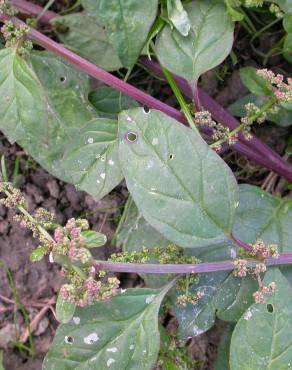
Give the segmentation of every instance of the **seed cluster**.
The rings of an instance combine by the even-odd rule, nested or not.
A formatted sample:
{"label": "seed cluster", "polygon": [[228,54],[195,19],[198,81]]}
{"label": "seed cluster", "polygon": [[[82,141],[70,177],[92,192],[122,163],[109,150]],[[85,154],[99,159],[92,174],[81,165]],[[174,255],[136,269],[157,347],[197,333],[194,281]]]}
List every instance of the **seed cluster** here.
{"label": "seed cluster", "polygon": [[284,80],[284,76],[280,74],[275,74],[271,71],[267,69],[261,69],[257,71],[257,75],[261,77],[269,83],[269,87],[271,91],[274,95],[280,104],[281,103],[291,103],[292,101],[292,78],[288,78],[286,83]]}
{"label": "seed cluster", "polygon": [[16,8],[14,8],[10,1],[6,0],[0,0],[0,14],[3,14],[9,16],[15,16],[18,12]]}
{"label": "seed cluster", "polygon": [[25,25],[16,26],[10,21],[6,21],[3,26],[2,25],[1,31],[5,40],[5,47],[9,48],[10,47],[16,47],[19,54],[23,56],[27,54],[32,50],[33,46],[32,42],[29,40],[27,40],[27,35],[29,31],[29,27]]}

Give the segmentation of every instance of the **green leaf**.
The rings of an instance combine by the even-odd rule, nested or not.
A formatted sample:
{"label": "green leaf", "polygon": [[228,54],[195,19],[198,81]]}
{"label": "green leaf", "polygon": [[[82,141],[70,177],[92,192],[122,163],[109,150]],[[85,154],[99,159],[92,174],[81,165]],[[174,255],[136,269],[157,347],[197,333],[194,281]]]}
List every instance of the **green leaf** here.
{"label": "green leaf", "polygon": [[82,236],[85,237],[86,241],[86,247],[89,248],[101,247],[102,246],[107,242],[107,238],[106,235],[103,234],[92,230],[82,231]]}
{"label": "green leaf", "polygon": [[110,87],[105,86],[101,86],[96,89],[89,94],[89,100],[96,109],[101,116],[116,119],[119,112],[132,108],[137,107],[138,103],[132,99],[116,90]]}
{"label": "green leaf", "polygon": [[117,160],[117,122],[109,119],[98,118],[98,114],[87,99],[89,91],[89,78],[84,74],[77,71],[64,62],[45,52],[36,52],[25,60],[21,58],[11,49],[0,50],[0,64],[4,68],[0,68],[0,128],[11,141],[17,141],[39,164],[52,174],[62,180],[72,183],[97,198],[101,198],[111,190],[123,179]]}
{"label": "green leaf", "polygon": [[[76,306],[76,305],[69,302],[64,301],[59,293],[56,304],[56,316],[57,320],[61,323],[68,323],[73,317],[75,312]],[[74,317],[73,322],[78,322],[78,318],[77,321]]]}
{"label": "green leaf", "polygon": [[184,9],[183,4],[182,6],[181,0],[167,0],[167,7],[168,17],[171,22],[176,29],[182,36],[186,36],[188,35],[191,28],[191,24],[187,13]]}
{"label": "green leaf", "polygon": [[292,63],[292,33],[288,33],[285,38],[284,40],[283,51],[283,55],[288,62]]}
{"label": "green leaf", "polygon": [[34,126],[36,136],[42,133],[41,127],[45,120],[43,91],[34,72],[26,62],[17,53],[15,49],[5,48],[0,51],[0,107],[1,129],[12,143],[27,135],[27,130]]}
{"label": "green leaf", "polygon": [[175,29],[172,30],[170,26],[165,26],[163,30],[159,35],[156,42],[156,53],[159,60],[162,65],[172,72],[191,81],[197,81],[201,74],[217,66],[227,57],[231,50],[233,41],[233,33],[234,25],[222,2],[215,0],[207,1],[200,0],[184,5],[191,23],[191,29],[187,37],[183,36]]}
{"label": "green leaf", "polygon": [[116,52],[110,42],[102,26],[98,24],[96,19],[83,13],[77,13],[54,18],[50,21],[62,44],[76,53],[100,67],[108,71],[113,71],[123,67]]}
{"label": "green leaf", "polygon": [[225,3],[227,11],[231,18],[234,22],[237,21],[242,21],[244,18],[244,14],[242,13],[238,10],[236,8],[240,6],[240,4],[239,2],[235,2],[232,0],[225,0]]}
{"label": "green leaf", "polygon": [[256,68],[250,67],[245,67],[240,69],[240,77],[243,84],[248,88],[251,93],[260,96],[268,96],[272,95],[272,93],[268,86],[268,82],[266,81],[261,77],[257,75],[257,71]]}
{"label": "green leaf", "polygon": [[119,114],[119,133],[120,141],[119,150],[121,165],[127,182],[128,188],[139,210],[143,216],[152,226],[169,240],[179,246],[191,248],[214,245],[226,242],[230,232],[237,203],[237,187],[235,179],[232,173],[225,163],[211,150],[198,133],[182,125],[160,112],[153,110],[146,114],[143,109],[138,108]]}
{"label": "green leaf", "polygon": [[139,211],[132,198],[130,196],[125,207],[125,213],[121,221],[118,232],[116,236],[116,245],[119,247],[123,246],[123,250],[128,252],[139,251],[144,247],[148,248],[152,248],[156,246],[166,246],[172,244],[157,231],[147,222]]}
{"label": "green leaf", "polygon": [[[287,33],[292,33],[292,15],[285,15],[283,21],[283,26]],[[291,11],[292,9],[292,4],[291,6]]]}
{"label": "green leaf", "polygon": [[135,64],[146,41],[149,32],[157,14],[158,0],[147,0],[147,6],[140,0],[82,0],[83,5],[90,16],[93,16],[97,21],[97,22],[105,27],[105,31],[114,48],[115,48],[124,67],[131,68]]}
{"label": "green leaf", "polygon": [[292,236],[291,222],[292,212],[292,201],[288,199],[282,199],[275,197],[255,186],[247,185],[240,185],[239,200],[239,207],[235,219],[233,231],[233,234],[240,240],[247,243],[252,243],[260,238],[266,243],[272,243],[277,244],[281,252],[289,252],[292,248],[291,244]]}
{"label": "green leaf", "polygon": [[[192,285],[189,289],[190,292],[195,294],[199,292],[204,292],[204,297],[195,305],[187,305],[186,308],[175,305],[173,309],[179,323],[179,336],[184,339],[196,336],[208,330],[214,325],[216,317],[226,321],[237,321],[248,307],[252,304],[253,300],[252,294],[257,288],[256,282],[250,277],[243,279],[234,277],[232,272],[217,272],[213,273],[200,274],[198,283]],[[202,262],[220,261],[236,257],[237,251],[233,246],[222,246],[216,248],[206,249],[202,249],[196,255]],[[178,294],[172,297],[174,303]]]}
{"label": "green leaf", "polygon": [[[240,117],[245,117],[246,113],[244,106],[250,102],[260,107],[270,98],[261,96],[263,97],[252,95],[254,94],[249,94],[239,99],[227,108],[233,115]],[[285,127],[292,125],[292,112],[290,108],[291,104],[287,103],[281,103],[279,106],[279,111],[276,113],[268,113],[267,120],[275,123],[280,126]]]}
{"label": "green leaf", "polygon": [[4,369],[3,360],[3,351],[0,351],[0,370],[6,370]]}
{"label": "green leaf", "polygon": [[172,286],[173,282],[160,291],[148,289],[129,289],[124,294],[117,296],[106,302],[100,302],[82,309],[77,308],[75,314],[75,322],[59,326],[52,346],[44,362],[43,370],[61,369],[66,370],[72,369],[105,370],[109,368],[115,370],[150,370],[154,367],[159,350],[158,312],[162,301],[165,295]]}
{"label": "green leaf", "polygon": [[231,342],[230,359],[231,370],[250,370],[267,369],[272,370],[287,369],[291,366],[292,360],[292,339],[291,335],[292,327],[292,290],[288,282],[278,269],[273,268],[267,272],[264,279],[264,285],[266,286],[271,282],[275,282],[277,287],[276,292],[266,297],[267,304],[253,304],[246,312],[237,324],[233,333]]}
{"label": "green leaf", "polygon": [[234,325],[232,324],[228,324],[224,329],[222,334],[220,338],[220,342],[218,348],[216,360],[214,366],[214,370],[230,370],[229,359],[229,355],[231,339],[232,333],[234,329]]}

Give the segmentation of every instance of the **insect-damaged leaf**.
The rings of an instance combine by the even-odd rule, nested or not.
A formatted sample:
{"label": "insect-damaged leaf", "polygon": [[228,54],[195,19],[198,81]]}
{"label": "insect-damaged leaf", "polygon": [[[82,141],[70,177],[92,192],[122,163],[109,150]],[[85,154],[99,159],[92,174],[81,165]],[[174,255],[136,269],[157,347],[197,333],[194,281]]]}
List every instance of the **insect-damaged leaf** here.
{"label": "insect-damaged leaf", "polygon": [[156,47],[156,53],[161,64],[172,72],[191,81],[197,81],[201,74],[213,68],[219,64],[227,57],[231,50],[233,41],[233,33],[234,25],[227,11],[223,1],[212,0],[210,1],[198,0],[184,5],[191,23],[191,28],[187,36],[182,36],[177,30],[173,29],[169,26],[165,26],[163,30],[157,38]]}
{"label": "insect-damaged leaf", "polygon": [[292,290],[288,282],[278,269],[274,268],[266,273],[263,283],[266,287],[271,282],[276,282],[276,291],[274,294],[267,296],[266,304],[253,304],[244,314],[237,324],[232,335],[230,355],[230,360],[231,370],[250,370],[267,369],[271,370],[288,369],[292,363],[292,339],[291,335],[292,329]]}
{"label": "insect-damaged leaf", "polygon": [[72,322],[59,326],[52,346],[44,362],[43,369],[48,370],[58,369],[67,370],[75,369],[102,370],[151,370],[155,364],[159,349],[158,313],[163,298],[174,283],[170,283],[160,291],[148,289],[131,289],[107,302],[99,302],[89,307],[76,309]]}
{"label": "insect-damaged leaf", "polygon": [[148,114],[142,109],[138,108],[119,114],[119,151],[122,168],[127,182],[128,188],[139,210],[147,221],[170,241],[180,246],[193,248],[218,244],[226,241],[232,226],[237,200],[237,187],[235,179],[232,173],[225,163],[211,150],[198,133],[181,125],[176,121],[157,111],[152,110]]}
{"label": "insect-damaged leaf", "polygon": [[11,141],[16,141],[38,162],[47,170],[55,176],[63,180],[74,184],[97,198],[101,198],[120,182],[122,178],[117,159],[117,126],[116,121],[99,118],[98,114],[87,100],[87,96],[89,92],[89,78],[72,68],[64,62],[45,52],[36,52],[26,59],[21,58],[13,49],[2,49],[0,53],[0,62],[2,66],[0,73],[0,128]]}
{"label": "insect-damaged leaf", "polygon": [[142,0],[82,0],[83,5],[90,16],[94,17],[97,21],[105,27],[105,31],[114,48],[115,48],[124,67],[130,68],[135,64],[146,41],[151,27],[156,17],[158,5],[158,0],[148,0],[146,5]]}

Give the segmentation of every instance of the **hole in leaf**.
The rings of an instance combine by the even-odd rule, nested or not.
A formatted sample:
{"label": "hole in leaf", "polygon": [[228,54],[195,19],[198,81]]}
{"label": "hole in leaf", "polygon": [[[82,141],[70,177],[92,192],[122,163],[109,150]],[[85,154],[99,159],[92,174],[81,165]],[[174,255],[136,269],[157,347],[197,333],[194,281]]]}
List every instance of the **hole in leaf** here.
{"label": "hole in leaf", "polygon": [[126,135],[126,139],[130,142],[132,143],[137,141],[138,137],[138,135],[134,132],[128,132]]}
{"label": "hole in leaf", "polygon": [[73,337],[69,336],[66,336],[65,338],[65,342],[68,344],[73,344],[74,341]]}
{"label": "hole in leaf", "polygon": [[174,157],[174,155],[173,154],[169,154],[169,158],[171,161]]}
{"label": "hole in leaf", "polygon": [[66,77],[62,76],[60,78],[60,82],[62,82],[62,83],[66,81]]}
{"label": "hole in leaf", "polygon": [[146,106],[145,107],[144,105],[143,110],[145,114],[149,114],[150,112],[150,108]]}
{"label": "hole in leaf", "polygon": [[269,313],[273,313],[274,312],[274,308],[272,304],[267,304],[267,310]]}

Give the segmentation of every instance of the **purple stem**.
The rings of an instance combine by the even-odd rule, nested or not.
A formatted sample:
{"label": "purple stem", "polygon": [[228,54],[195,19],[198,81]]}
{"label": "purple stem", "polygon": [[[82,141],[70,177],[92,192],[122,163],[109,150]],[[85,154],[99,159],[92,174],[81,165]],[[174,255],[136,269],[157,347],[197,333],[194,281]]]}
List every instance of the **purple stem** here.
{"label": "purple stem", "polygon": [[[240,133],[239,138],[241,140],[231,147],[235,149],[235,150],[267,168],[285,177],[288,181],[292,182],[292,166],[291,166],[265,144],[254,136],[249,142]],[[198,94],[197,101],[204,106],[204,108],[210,112],[215,120],[223,124],[232,130],[238,127],[240,124],[231,114],[222,107],[204,91],[198,88],[197,92]],[[159,77],[164,79],[163,73],[158,63],[150,60],[146,57],[140,57],[140,63],[146,68]],[[191,99],[193,98],[193,92],[191,87],[185,79],[177,76],[173,76],[177,84],[185,96]]]}
{"label": "purple stem", "polygon": [[[115,272],[137,273],[160,274],[176,274],[203,273],[223,271],[229,271],[234,269],[234,261],[225,261],[195,264],[153,264],[131,263],[124,263],[105,261],[96,261],[94,266],[98,270],[105,270]],[[292,253],[286,253],[280,255],[278,259],[267,258],[266,262],[267,266],[289,265],[292,264]],[[251,268],[256,266],[255,265],[260,262],[257,260],[247,259],[247,266]]]}
{"label": "purple stem", "polygon": [[[240,141],[232,147],[241,154],[245,155],[250,159],[284,177],[290,182],[292,182],[292,167],[277,154],[271,150],[268,146],[255,137],[250,141],[246,141],[240,133]],[[143,100],[150,95],[145,94],[131,86],[130,85],[133,95],[129,95],[129,85],[125,84],[124,89],[121,89],[121,81],[87,61],[83,60],[82,69],[92,76],[117,89],[132,97],[142,103],[151,107],[162,111],[185,124],[186,122],[183,116],[176,110],[163,103],[157,104],[157,100],[151,97],[152,102]],[[206,109],[210,111],[214,119],[230,128],[232,130],[238,127],[239,123],[234,117],[203,91],[196,89],[196,104],[202,104]],[[42,11],[41,7],[23,0],[13,0],[13,4],[20,9],[33,15],[37,15]],[[194,95],[190,86],[187,81],[177,76],[174,78],[184,94],[192,99]],[[149,60],[148,58],[142,57],[140,62],[153,72],[163,78],[164,76],[158,64]],[[48,10],[42,18],[44,24],[59,15]],[[52,49],[40,43],[44,47],[49,49],[65,58],[80,68],[82,63],[77,64],[68,58],[63,54],[57,52],[61,46],[56,43],[57,48]],[[84,62],[92,66],[99,70],[99,74],[93,74],[88,70],[83,68],[87,68]],[[76,57],[75,54],[62,47],[65,51]],[[100,73],[104,72],[106,80],[102,79]],[[116,83],[110,84],[112,78],[114,78]],[[207,130],[202,130],[205,134],[210,135]],[[138,93],[135,98],[134,88]]]}
{"label": "purple stem", "polygon": [[[13,0],[12,3],[18,10],[25,14],[30,15],[37,16],[43,11],[42,7],[33,3],[30,3],[24,0]],[[47,10],[39,20],[39,22],[45,24],[49,23],[52,19],[57,17],[59,15],[51,11]]]}

